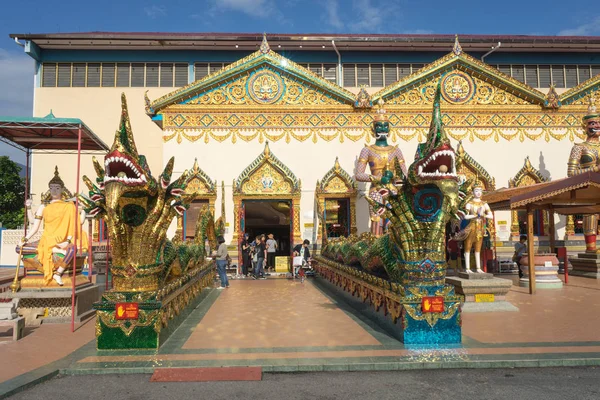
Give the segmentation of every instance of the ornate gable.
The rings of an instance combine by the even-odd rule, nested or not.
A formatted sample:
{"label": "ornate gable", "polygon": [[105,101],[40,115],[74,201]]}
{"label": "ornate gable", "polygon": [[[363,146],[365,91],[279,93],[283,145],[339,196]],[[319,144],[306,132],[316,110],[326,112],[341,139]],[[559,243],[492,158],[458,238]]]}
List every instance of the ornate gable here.
{"label": "ornate gable", "polygon": [[335,164],[324,176],[321,181],[317,181],[316,194],[334,194],[338,195],[342,194],[347,195],[350,197],[356,195],[357,189],[357,185],[354,179],[340,166],[338,158],[336,156]]}
{"label": "ornate gable", "polygon": [[463,52],[457,39],[452,52],[412,74],[383,89],[372,96],[375,103],[380,97],[389,105],[418,105],[433,104],[435,89],[440,79],[442,80],[442,95],[446,103],[457,105],[492,105],[496,106],[509,105],[543,105],[546,95],[530,87]]}
{"label": "ornate gable", "polygon": [[462,144],[462,141],[459,141],[456,153],[456,166],[458,173],[464,175],[467,180],[471,180],[475,183],[483,185],[485,192],[495,190],[495,179],[489,175],[489,173],[475,160],[466,152]]}
{"label": "ornate gable", "polygon": [[234,195],[257,196],[299,196],[301,187],[300,180],[276,157],[271,152],[267,141],[263,152],[233,181],[233,191]]}
{"label": "ornate gable", "polygon": [[178,110],[183,106],[260,106],[269,105],[302,106],[306,105],[319,106],[327,105],[332,106],[353,105],[356,99],[354,94],[339,86],[324,79],[301,66],[271,50],[265,37],[263,43],[258,51],[218,71],[151,102],[147,101],[147,112],[151,115],[160,114],[166,107],[171,111]]}
{"label": "ornate gable", "polygon": [[600,87],[600,74],[599,74],[583,82],[577,86],[570,89],[559,96],[561,105],[563,106],[568,105],[572,105],[587,106],[590,102],[591,97],[597,98]]}
{"label": "ornate gable", "polygon": [[190,197],[191,199],[203,197],[205,198],[212,197],[216,198],[217,195],[216,190],[216,181],[211,180],[209,176],[198,166],[197,158],[196,157],[192,168],[189,173],[187,180],[185,181],[186,187],[184,196]]}
{"label": "ornate gable", "polygon": [[533,167],[528,157],[526,157],[523,167],[521,168],[513,178],[509,180],[509,187],[515,187],[528,186],[530,185],[548,181],[549,179],[541,175],[540,171]]}

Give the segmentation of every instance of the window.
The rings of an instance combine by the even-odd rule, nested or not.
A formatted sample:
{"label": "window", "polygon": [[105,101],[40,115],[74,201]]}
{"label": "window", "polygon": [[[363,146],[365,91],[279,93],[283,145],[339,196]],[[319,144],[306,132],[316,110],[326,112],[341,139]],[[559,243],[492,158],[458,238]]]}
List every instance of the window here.
{"label": "window", "polygon": [[119,87],[129,87],[130,83],[130,64],[126,63],[118,63],[117,66],[117,73],[116,86]]}
{"label": "window", "polygon": [[223,68],[223,64],[221,63],[210,63],[210,74],[216,73],[218,71]]}
{"label": "window", "polygon": [[195,80],[198,80],[208,75],[208,67],[209,69],[208,63],[197,63],[199,64],[195,64]]}
{"label": "window", "polygon": [[385,86],[389,85],[397,81],[398,80],[397,75],[397,68],[396,64],[385,64],[384,67],[384,82]]}
{"label": "window", "polygon": [[357,64],[357,86],[359,87],[362,85],[370,86],[369,71],[369,64]]}
{"label": "window", "polygon": [[410,64],[399,64],[398,67],[398,78],[400,79],[407,76],[411,74],[411,68]]}
{"label": "window", "polygon": [[355,74],[355,64],[343,64],[343,85],[347,87],[355,87],[356,85]]}
{"label": "window", "polygon": [[173,75],[174,71],[173,68],[174,68],[173,64],[164,64],[164,63],[160,65],[160,86],[163,87],[173,87],[174,80],[174,76]]}
{"label": "window", "polygon": [[570,65],[566,65],[565,68],[566,88],[570,88],[574,87],[578,85],[577,66]]}
{"label": "window", "polygon": [[371,81],[370,86],[373,87],[382,87],[384,86],[383,81],[383,65],[381,64],[371,64]]}
{"label": "window", "polygon": [[337,82],[337,65],[335,64],[324,64],[323,67],[323,78],[331,82]]}
{"label": "window", "polygon": [[310,71],[319,76],[321,76],[321,72],[322,66],[319,64],[310,64],[309,69]]}
{"label": "window", "polygon": [[581,83],[591,78],[590,73],[590,66],[588,65],[583,65],[578,66],[578,82]]}
{"label": "window", "polygon": [[131,87],[144,87],[145,80],[144,79],[145,69],[145,65],[142,63],[132,63],[131,66]]}
{"label": "window", "polygon": [[75,63],[72,67],[72,82],[71,87],[86,87],[86,63]]}
{"label": "window", "polygon": [[510,65],[499,65],[498,68],[501,73],[511,76],[511,70]]}
{"label": "window", "polygon": [[600,74],[600,65],[594,65],[591,67],[592,73],[592,77],[594,77],[599,74]]}
{"label": "window", "polygon": [[558,88],[565,88],[565,73],[564,66],[560,65],[552,65],[552,83]]}
{"label": "window", "polygon": [[422,67],[423,69],[424,64],[413,64],[411,65],[412,71],[412,73],[414,73],[421,69]]}
{"label": "window", "polygon": [[525,82],[525,69],[523,65],[512,65],[512,77],[517,80],[521,82]]}
{"label": "window", "polygon": [[[145,73],[146,75],[145,82],[145,86],[148,87],[158,87],[159,85],[159,64],[157,63],[150,63],[146,64],[146,69]],[[132,84],[133,86],[133,81]]]}
{"label": "window", "polygon": [[58,75],[57,86],[60,87],[70,87],[71,85],[71,64],[69,63],[59,63],[58,66]]}
{"label": "window", "polygon": [[530,86],[535,88],[539,87],[538,78],[538,73],[537,66],[533,65],[527,65],[525,68],[525,83]]}
{"label": "window", "polygon": [[184,86],[188,84],[188,64],[184,63],[176,63],[175,66],[175,80],[174,84],[177,88],[178,87]]}
{"label": "window", "polygon": [[91,87],[99,87],[100,85],[100,71],[101,73],[100,63],[89,63],[87,66],[87,82],[86,86]]}
{"label": "window", "polygon": [[540,65],[539,67],[538,65],[539,77],[539,87],[542,88],[546,88],[550,87],[551,80],[550,67],[549,65]]}
{"label": "window", "polygon": [[[114,87],[115,85],[115,73],[116,65],[113,63],[103,63],[102,66],[102,86],[105,87]],[[130,79],[127,79],[127,83],[128,81]]]}
{"label": "window", "polygon": [[54,63],[44,63],[42,70],[42,87],[56,87],[56,82],[57,74],[56,69],[57,65]]}

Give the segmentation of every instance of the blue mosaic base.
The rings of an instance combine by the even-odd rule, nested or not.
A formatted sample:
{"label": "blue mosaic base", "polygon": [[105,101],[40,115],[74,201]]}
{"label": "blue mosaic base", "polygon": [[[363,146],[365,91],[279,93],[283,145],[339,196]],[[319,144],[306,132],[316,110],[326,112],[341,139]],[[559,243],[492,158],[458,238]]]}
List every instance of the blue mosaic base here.
{"label": "blue mosaic base", "polygon": [[[404,314],[405,321],[403,331],[403,344],[433,345],[438,344],[461,344],[462,330],[460,323],[460,309],[448,320],[439,319],[436,324],[432,327],[425,321],[419,321],[414,319],[407,313]],[[451,306],[457,302],[446,302],[446,306]],[[397,327],[400,328],[400,323]]]}

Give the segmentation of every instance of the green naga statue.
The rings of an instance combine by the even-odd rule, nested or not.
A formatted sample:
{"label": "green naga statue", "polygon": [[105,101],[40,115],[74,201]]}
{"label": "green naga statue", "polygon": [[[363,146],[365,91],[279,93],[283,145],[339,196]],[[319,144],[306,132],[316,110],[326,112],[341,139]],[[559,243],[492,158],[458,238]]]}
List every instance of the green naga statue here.
{"label": "green naga statue", "polygon": [[431,296],[445,297],[445,310],[436,317],[434,321],[446,321],[441,325],[432,323],[411,333],[404,332],[405,343],[460,342],[460,326],[459,311],[461,297],[454,295],[452,287],[445,285],[446,268],[445,249],[445,225],[457,216],[459,201],[459,179],[456,173],[455,154],[443,127],[440,109],[440,90],[439,85],[435,98],[432,118],[426,142],[418,144],[414,162],[410,165],[406,174],[398,162],[387,168],[377,182],[379,196],[371,196],[367,199],[374,211],[390,220],[388,233],[378,238],[369,233],[327,242],[322,249],[322,256],[341,264],[352,266],[400,287],[403,309],[413,321],[405,323],[413,328],[424,319],[420,305],[420,298]]}
{"label": "green naga statue", "polygon": [[[201,288],[209,283],[212,273],[210,262],[205,259],[205,243],[207,239],[212,248],[216,248],[214,219],[208,209],[199,216],[195,241],[175,244],[166,238],[167,230],[174,217],[184,212],[188,206],[182,198],[187,177],[187,171],[171,183],[174,159],[170,159],[161,175],[157,178],[153,177],[144,156],[138,154],[130,124],[125,95],[123,93],[121,120],[111,150],[105,157],[103,166],[94,158],[93,162],[97,175],[96,184],[84,176],[84,180],[89,190],[89,197],[81,196],[88,215],[105,219],[112,252],[112,265],[113,289],[103,294],[102,302],[96,303],[98,348],[157,348],[161,329],[167,326],[170,320],[180,313],[185,305],[193,300]],[[139,316],[134,319],[120,319],[115,306],[124,302],[139,304]]]}

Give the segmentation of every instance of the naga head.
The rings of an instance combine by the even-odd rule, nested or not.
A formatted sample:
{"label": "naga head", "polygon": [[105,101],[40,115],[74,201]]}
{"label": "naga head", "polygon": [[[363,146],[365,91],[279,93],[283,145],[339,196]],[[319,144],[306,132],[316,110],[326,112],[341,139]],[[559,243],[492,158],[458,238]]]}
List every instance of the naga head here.
{"label": "naga head", "polygon": [[110,151],[105,157],[104,166],[94,158],[93,162],[97,174],[96,185],[84,175],[83,179],[89,190],[89,197],[80,196],[88,214],[105,220],[113,250],[113,272],[117,289],[128,290],[138,290],[137,281],[144,282],[150,286],[155,286],[160,272],[156,267],[148,267],[157,264],[157,256],[166,237],[166,231],[176,214],[182,214],[187,207],[181,197],[184,192],[187,175],[187,170],[177,180],[170,182],[175,158],[170,159],[161,175],[157,178],[153,178],[145,157],[138,153],[131,128],[125,95],[123,93],[121,119]]}
{"label": "naga head", "polygon": [[407,182],[413,186],[429,184],[434,184],[444,191],[449,190],[456,190],[459,179],[456,168],[456,154],[450,143],[443,126],[440,108],[441,88],[439,83],[438,85],[434,99],[432,119],[426,142],[418,144],[414,161],[410,166],[408,170]]}
{"label": "naga head", "polygon": [[588,138],[596,138],[600,137],[600,114],[596,111],[595,100],[593,97],[590,97],[588,109],[588,114],[583,117],[583,127]]}

